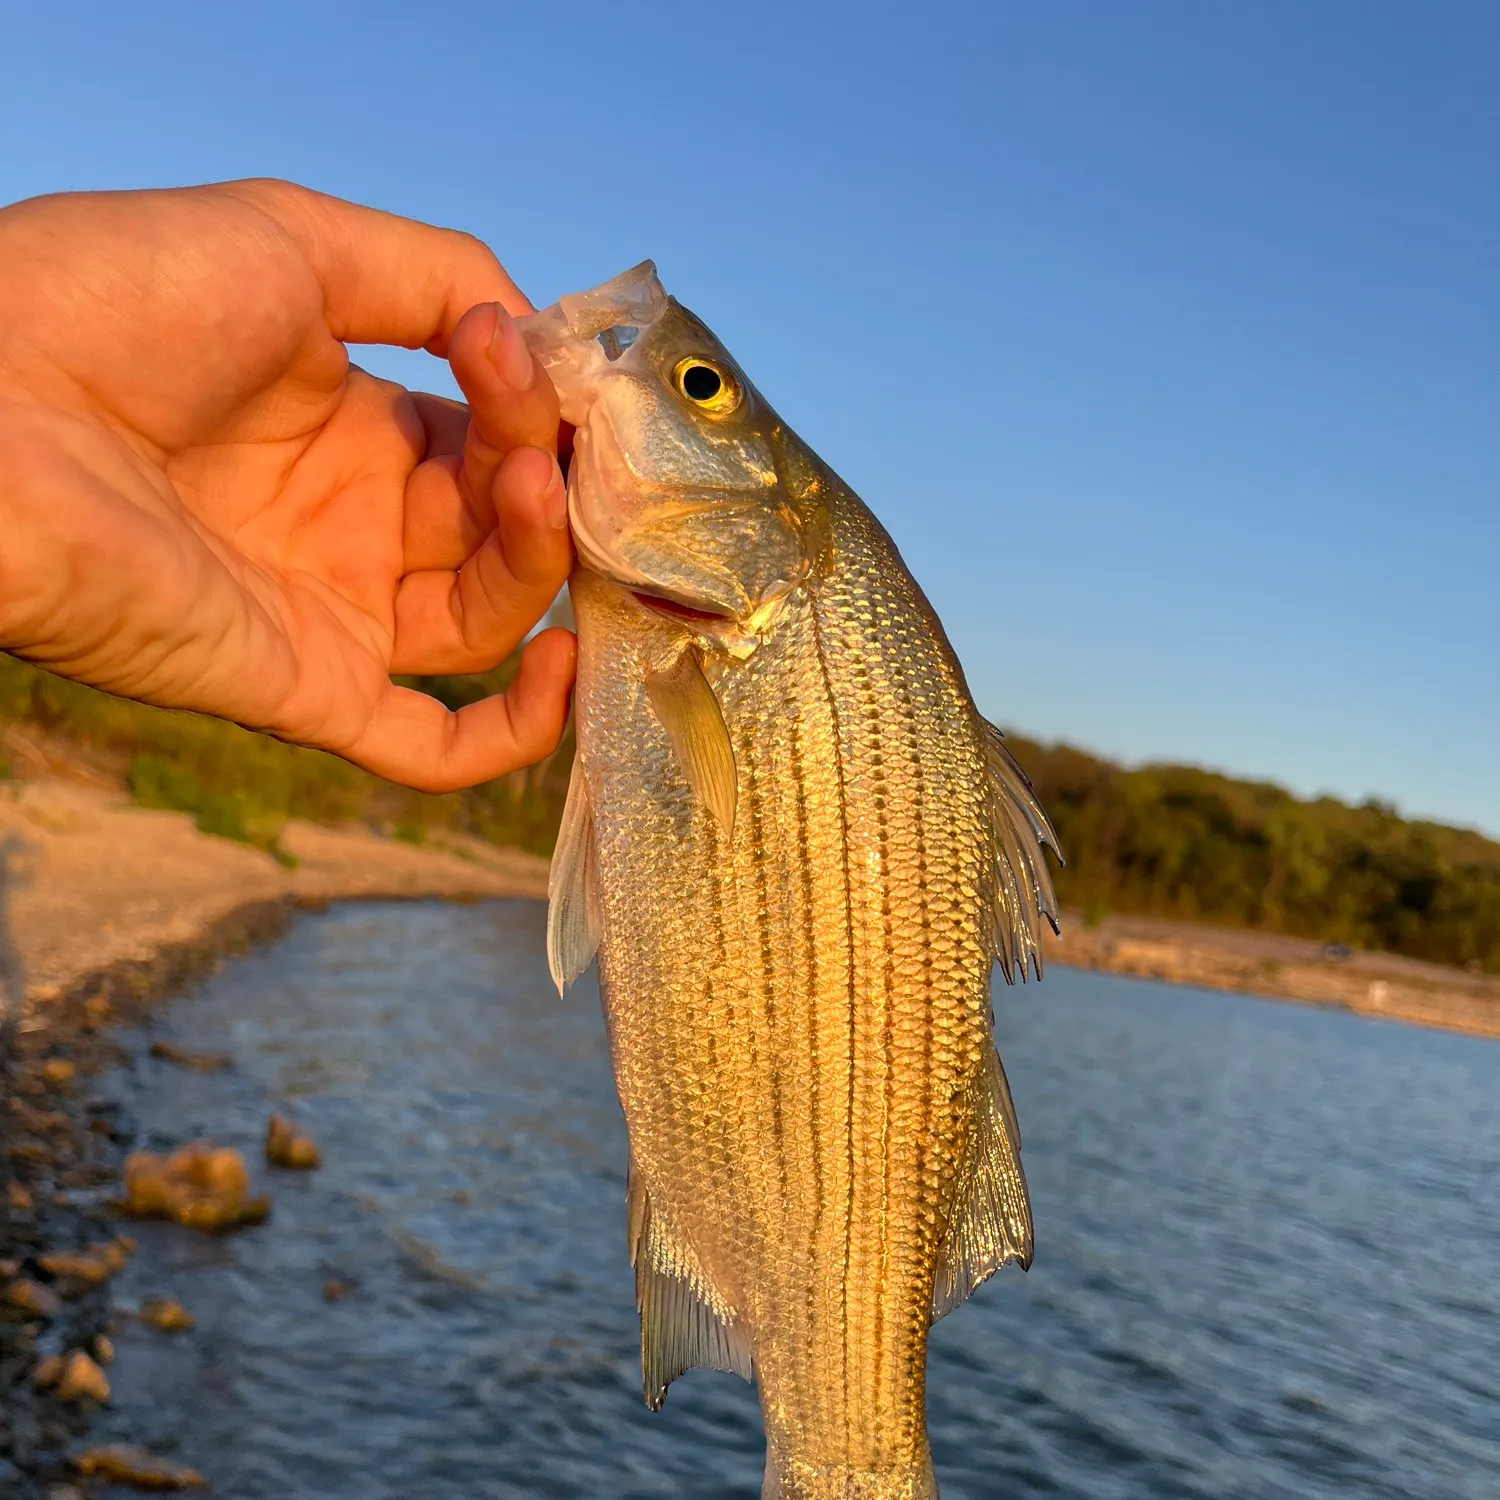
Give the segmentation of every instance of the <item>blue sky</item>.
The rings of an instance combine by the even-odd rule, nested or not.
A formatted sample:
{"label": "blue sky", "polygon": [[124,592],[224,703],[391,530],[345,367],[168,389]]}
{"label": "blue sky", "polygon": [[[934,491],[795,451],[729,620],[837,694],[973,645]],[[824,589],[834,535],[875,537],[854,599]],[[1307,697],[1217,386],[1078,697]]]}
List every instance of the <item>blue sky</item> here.
{"label": "blue sky", "polygon": [[[1454,0],[913,6],[773,4],[165,5],[24,7],[7,17],[0,109],[0,202],[51,190],[174,184],[267,173],[480,234],[539,304],[653,256],[669,288],[714,326],[774,404],[885,520],[949,628],[983,710],[1010,727],[1126,758],[1189,761],[1500,831],[1500,116],[1500,6]],[[366,354],[371,369],[441,389],[444,372],[424,355]]]}

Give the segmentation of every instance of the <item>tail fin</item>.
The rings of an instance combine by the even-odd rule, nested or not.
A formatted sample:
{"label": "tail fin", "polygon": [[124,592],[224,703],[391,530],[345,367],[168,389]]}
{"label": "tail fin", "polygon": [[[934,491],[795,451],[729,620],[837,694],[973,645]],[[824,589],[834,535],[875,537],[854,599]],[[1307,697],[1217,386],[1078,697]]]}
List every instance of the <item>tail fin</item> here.
{"label": "tail fin", "polygon": [[938,1500],[938,1489],[929,1458],[905,1468],[855,1469],[844,1466],[826,1466],[779,1458],[773,1449],[769,1449],[761,1500]]}

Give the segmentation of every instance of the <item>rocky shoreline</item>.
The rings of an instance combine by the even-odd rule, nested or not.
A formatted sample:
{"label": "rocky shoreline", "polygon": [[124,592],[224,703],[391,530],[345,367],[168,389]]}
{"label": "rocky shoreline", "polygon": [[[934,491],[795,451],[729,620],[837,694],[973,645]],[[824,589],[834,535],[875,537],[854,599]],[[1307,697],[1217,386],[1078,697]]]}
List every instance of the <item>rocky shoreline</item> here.
{"label": "rocky shoreline", "polygon": [[[281,934],[296,914],[338,899],[472,899],[545,894],[546,861],[456,837],[418,847],[366,831],[290,824],[282,841],[295,863],[201,834],[184,815],[134,809],[116,791],[66,782],[28,782],[0,794],[0,1108],[0,1495],[10,1500],[71,1500],[127,1476],[129,1451],[86,1448],[92,1405],[107,1388],[109,1340],[118,1312],[110,1306],[110,1277],[129,1249],[128,1224],[114,1207],[135,1126],[99,1082],[126,1055],[113,1033],[144,1022],[152,1004],[203,979],[228,957]],[[155,1488],[187,1486],[193,1477],[166,1465],[135,1480]]]}
{"label": "rocky shoreline", "polygon": [[77,1447],[88,1431],[91,1397],[60,1383],[44,1388],[37,1379],[49,1360],[65,1360],[79,1350],[104,1365],[114,1315],[110,1306],[108,1260],[97,1278],[69,1274],[58,1253],[99,1258],[100,1247],[116,1247],[116,1257],[130,1249],[123,1222],[112,1209],[125,1148],[133,1141],[133,1127],[112,1098],[98,1090],[97,1078],[124,1055],[111,1036],[116,1027],[140,1024],[152,1002],[201,978],[226,953],[241,952],[282,932],[297,906],[285,900],[252,904],[217,921],[194,942],[169,945],[147,960],[122,960],[80,980],[48,1003],[44,1016],[8,1024],[0,1045],[0,1079],[7,1103],[0,1113],[0,1153],[6,1186],[0,1207],[0,1455],[0,1494],[22,1500],[73,1500],[78,1492]]}

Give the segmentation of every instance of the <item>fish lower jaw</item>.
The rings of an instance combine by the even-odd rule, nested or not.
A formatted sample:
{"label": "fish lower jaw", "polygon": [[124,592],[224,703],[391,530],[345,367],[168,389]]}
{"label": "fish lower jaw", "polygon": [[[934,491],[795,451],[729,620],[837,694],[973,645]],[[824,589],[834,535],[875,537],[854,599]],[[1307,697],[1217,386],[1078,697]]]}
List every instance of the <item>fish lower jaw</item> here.
{"label": "fish lower jaw", "polygon": [[686,604],[676,599],[627,586],[627,591],[638,604],[652,613],[694,632],[703,648],[722,652],[735,661],[747,660],[770,635],[792,591],[779,592],[761,603],[749,615],[742,618],[724,612]]}
{"label": "fish lower jaw", "polygon": [[743,661],[753,654],[761,642],[761,635],[731,615],[686,604],[665,596],[632,588],[627,590],[638,605],[652,614],[692,632],[700,646],[709,652],[722,652],[734,660]]}
{"label": "fish lower jaw", "polygon": [[690,623],[719,624],[733,624],[729,616],[720,611],[690,606],[674,599],[637,589],[631,589],[632,596],[646,607],[669,618]]}

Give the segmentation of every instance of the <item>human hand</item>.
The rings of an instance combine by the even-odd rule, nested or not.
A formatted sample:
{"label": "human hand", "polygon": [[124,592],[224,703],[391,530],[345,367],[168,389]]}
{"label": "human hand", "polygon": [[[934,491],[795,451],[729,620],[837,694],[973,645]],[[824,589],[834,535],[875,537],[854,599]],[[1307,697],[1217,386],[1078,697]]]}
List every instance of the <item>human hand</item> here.
{"label": "human hand", "polygon": [[[66,676],[143,702],[213,713],[293,742],[325,748],[384,776],[430,792],[459,788],[535,761],[555,747],[564,723],[576,649],[570,632],[549,629],[528,642],[510,691],[451,713],[430,697],[391,684],[391,673],[480,673],[501,661],[549,605],[571,567],[564,489],[556,461],[557,397],[509,320],[530,307],[486,247],[467,236],[379,213],[278,181],[250,181],[176,191],[70,195],[30,200],[0,211],[0,647]],[[418,346],[448,358],[469,408],[380,380],[350,365],[344,342]]]}

